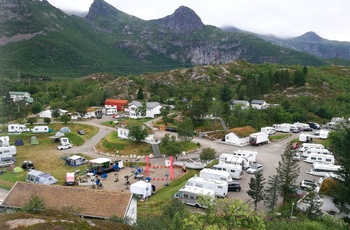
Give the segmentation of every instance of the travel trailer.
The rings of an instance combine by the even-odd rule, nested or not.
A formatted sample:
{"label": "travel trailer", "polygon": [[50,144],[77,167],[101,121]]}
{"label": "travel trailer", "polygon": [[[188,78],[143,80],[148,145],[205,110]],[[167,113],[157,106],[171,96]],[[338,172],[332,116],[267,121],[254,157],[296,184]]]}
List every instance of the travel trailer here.
{"label": "travel trailer", "polygon": [[10,146],[10,141],[9,136],[0,136],[0,147],[6,147]]}
{"label": "travel trailer", "polygon": [[266,134],[271,135],[275,134],[276,132],[274,128],[275,127],[262,127],[261,130],[261,132],[265,132]]}
{"label": "travel trailer", "polygon": [[17,152],[16,151],[16,146],[8,146],[6,147],[0,147],[0,156],[15,156]]}
{"label": "travel trailer", "polygon": [[245,169],[249,168],[250,163],[248,159],[244,157],[239,156],[232,154],[222,153],[219,157],[219,164],[228,164],[239,165],[243,168],[241,169]]}
{"label": "travel trailer", "polygon": [[216,164],[218,165],[214,165],[213,168],[215,170],[224,171],[229,173],[233,179],[240,179],[242,174],[243,173],[242,168],[240,165],[228,164]]}
{"label": "travel trailer", "polygon": [[225,171],[221,171],[213,169],[211,169],[205,168],[201,170],[200,173],[199,177],[204,178],[218,180],[225,181],[229,183],[233,181],[232,177],[229,173]]}
{"label": "travel trailer", "polygon": [[303,157],[307,157],[312,154],[329,155],[333,155],[332,152],[331,153],[328,149],[324,149],[308,148],[310,149],[306,149],[302,154]]}
{"label": "travel trailer", "polygon": [[117,113],[117,109],[115,108],[110,108],[106,110],[106,115],[109,116],[116,115]]}
{"label": "travel trailer", "polygon": [[303,143],[300,148],[299,151],[302,152],[303,152],[307,149],[313,148],[314,149],[324,149],[324,146],[322,144],[308,143]]}
{"label": "travel trailer", "polygon": [[31,130],[25,127],[27,126],[24,124],[9,124],[8,127],[8,133],[17,133],[28,132]]}
{"label": "travel trailer", "polygon": [[293,124],[298,128],[303,131],[312,131],[312,128],[310,128],[309,124],[296,122],[296,123]]}
{"label": "travel trailer", "polygon": [[341,168],[341,166],[339,165],[327,164],[315,162],[314,164],[313,162],[313,166],[310,171],[307,172],[308,174],[316,176],[325,177],[329,176],[332,173],[334,173],[340,170]]}
{"label": "travel trailer", "polygon": [[31,130],[33,134],[34,133],[48,133],[49,131],[49,127],[47,126],[36,126]]}
{"label": "travel trailer", "polygon": [[330,131],[328,130],[319,130],[315,132],[314,131],[314,136],[315,138],[326,139],[328,138],[329,134]]}
{"label": "travel trailer", "polygon": [[257,161],[258,152],[254,151],[242,150],[235,150],[233,153],[234,156],[238,156],[248,159],[249,163],[256,163]]}
{"label": "travel trailer", "polygon": [[258,133],[254,133],[249,136],[249,143],[252,145],[258,145],[265,144],[269,143],[269,139],[268,137],[269,135],[264,132],[256,132]]}
{"label": "travel trailer", "polygon": [[318,162],[326,164],[334,164],[334,157],[333,155],[317,154],[310,154],[304,161],[304,162],[311,163]]}
{"label": "travel trailer", "polygon": [[190,178],[186,184],[186,186],[198,187],[202,188],[209,189],[213,190],[215,192],[215,196],[220,197],[226,197],[228,193],[228,182],[226,181],[210,179],[193,176],[195,177]]}
{"label": "travel trailer", "polygon": [[213,190],[196,187],[188,186],[183,186],[179,191],[175,193],[174,198],[179,200],[184,203],[188,205],[194,206],[197,208],[207,208],[203,202],[202,204],[200,197],[206,197],[212,201],[213,201],[215,197],[215,193]]}
{"label": "travel trailer", "polygon": [[276,132],[283,132],[285,133],[290,132],[291,128],[291,124],[285,123],[281,124],[274,124],[273,127]]}

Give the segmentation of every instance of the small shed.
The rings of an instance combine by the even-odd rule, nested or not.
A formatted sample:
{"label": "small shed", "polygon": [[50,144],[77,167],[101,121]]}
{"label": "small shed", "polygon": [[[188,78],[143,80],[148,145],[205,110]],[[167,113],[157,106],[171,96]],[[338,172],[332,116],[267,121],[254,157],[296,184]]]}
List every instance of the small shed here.
{"label": "small shed", "polygon": [[50,185],[54,184],[58,182],[58,180],[56,179],[51,175],[47,173],[44,173],[40,171],[36,170],[32,170],[28,172],[26,176],[26,180],[27,182],[43,184]]}
{"label": "small shed", "polygon": [[18,138],[15,142],[15,145],[18,146],[23,146],[24,144],[23,140]]}
{"label": "small shed", "polygon": [[32,136],[30,139],[31,146],[32,145],[38,145],[39,143],[39,142],[36,136]]}
{"label": "small shed", "polygon": [[66,161],[66,165],[67,164],[71,166],[79,166],[85,163],[87,163],[87,160],[83,157],[76,155],[72,155],[74,156],[67,157]]}
{"label": "small shed", "polygon": [[71,131],[69,127],[62,127],[59,132],[64,133],[70,133]]}

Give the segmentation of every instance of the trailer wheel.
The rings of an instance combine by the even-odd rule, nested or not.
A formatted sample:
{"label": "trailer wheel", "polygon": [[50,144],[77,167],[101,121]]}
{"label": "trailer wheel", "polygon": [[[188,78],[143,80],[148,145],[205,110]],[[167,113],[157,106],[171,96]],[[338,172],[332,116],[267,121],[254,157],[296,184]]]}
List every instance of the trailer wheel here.
{"label": "trailer wheel", "polygon": [[197,208],[200,208],[199,204],[195,204],[196,209]]}
{"label": "trailer wheel", "polygon": [[241,189],[237,188],[236,191],[236,192],[240,192]]}

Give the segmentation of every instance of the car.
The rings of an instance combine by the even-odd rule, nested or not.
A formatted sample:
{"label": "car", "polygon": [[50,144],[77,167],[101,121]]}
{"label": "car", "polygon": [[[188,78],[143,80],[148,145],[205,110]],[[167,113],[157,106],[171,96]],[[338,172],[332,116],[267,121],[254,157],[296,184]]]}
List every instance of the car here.
{"label": "car", "polygon": [[81,135],[85,135],[85,132],[82,130],[78,130],[77,133]]}
{"label": "car", "polygon": [[56,148],[59,150],[63,150],[68,149],[73,147],[71,143],[69,143],[64,145],[60,145]]}
{"label": "car", "polygon": [[174,127],[166,127],[166,131],[173,132],[177,132],[176,128]]}
{"label": "car", "polygon": [[314,129],[318,129],[318,130],[322,127],[317,123],[313,122],[309,122],[307,123],[310,127],[310,128]]}
{"label": "car", "polygon": [[309,190],[314,189],[320,186],[318,184],[316,181],[312,180],[309,180],[305,179],[301,182],[300,183],[300,188],[305,190]]}
{"label": "car", "polygon": [[247,170],[247,173],[254,174],[258,172],[264,171],[263,170],[263,166],[260,164],[251,164]]}
{"label": "car", "polygon": [[301,160],[300,159],[300,155],[297,151],[293,151],[292,154],[292,160],[297,161]]}
{"label": "car", "polygon": [[241,191],[241,187],[240,183],[236,182],[232,182],[228,184],[228,191],[233,191],[237,192]]}
{"label": "car", "polygon": [[291,131],[294,133],[298,133],[302,131],[298,128],[291,128]]}
{"label": "car", "polygon": [[293,142],[292,144],[291,142],[290,148],[293,149],[298,149],[299,147],[299,143],[297,142]]}

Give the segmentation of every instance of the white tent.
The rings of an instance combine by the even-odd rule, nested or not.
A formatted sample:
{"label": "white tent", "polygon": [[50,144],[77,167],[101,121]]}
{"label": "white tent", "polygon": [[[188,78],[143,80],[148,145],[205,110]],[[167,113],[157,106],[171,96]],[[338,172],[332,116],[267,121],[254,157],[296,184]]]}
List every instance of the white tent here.
{"label": "white tent", "polygon": [[140,180],[130,185],[130,192],[131,192],[139,196],[144,199],[144,198],[149,197],[151,196],[152,192],[152,184],[147,182],[143,181]]}
{"label": "white tent", "polygon": [[38,112],[38,116],[41,118],[52,118],[52,115],[51,110],[46,110],[45,111],[41,111],[39,114]]}

